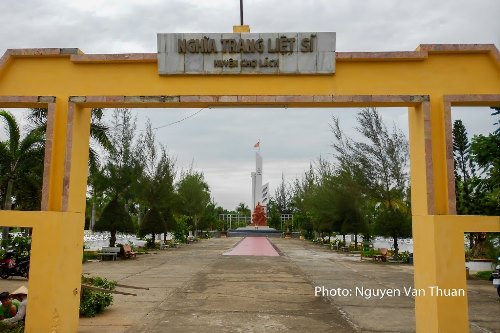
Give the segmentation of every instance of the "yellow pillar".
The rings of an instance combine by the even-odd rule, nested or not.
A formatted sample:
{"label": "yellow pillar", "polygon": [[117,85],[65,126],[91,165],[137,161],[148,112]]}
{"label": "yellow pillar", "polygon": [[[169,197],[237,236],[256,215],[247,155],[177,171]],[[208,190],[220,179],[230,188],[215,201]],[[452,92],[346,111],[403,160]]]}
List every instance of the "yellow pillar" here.
{"label": "yellow pillar", "polygon": [[[454,214],[449,209],[450,205],[449,204],[450,199],[448,191],[448,186],[449,178],[448,171],[446,150],[445,117],[443,96],[434,94],[435,95],[431,95],[430,102],[431,110],[430,114],[432,138],[432,154],[433,176],[434,190],[433,197],[435,214],[439,215]],[[454,177],[453,173],[450,177]]]}
{"label": "yellow pillar", "polygon": [[77,212],[85,213],[86,199],[86,194],[88,170],[89,142],[91,111],[89,108],[83,108],[73,103],[69,103],[68,110],[67,138],[66,140],[65,163],[63,198],[62,206],[64,211]]}
{"label": "yellow pillar", "polygon": [[[446,216],[439,217],[430,215],[431,216],[413,216],[414,262],[414,271],[419,273],[414,275],[415,289],[424,291],[425,295],[415,297],[416,332],[469,332],[468,317],[468,306],[466,294],[465,259],[463,252],[463,232],[455,225],[442,221]],[[462,291],[464,296],[443,296],[445,291]],[[441,296],[436,287],[443,291]]]}
{"label": "yellow pillar", "polygon": [[[60,113],[55,119],[55,124],[53,128],[52,147],[46,160],[50,161],[50,181],[44,185],[48,209],[55,212],[48,212],[50,217],[35,226],[33,230],[32,257],[30,269],[30,303],[26,318],[26,333],[45,332],[77,332],[79,323],[79,309],[82,268],[81,264],[83,248],[85,201],[89,145],[90,109],[80,108],[74,104],[61,103],[56,109]],[[61,100],[67,101],[68,97]]]}
{"label": "yellow pillar", "polygon": [[[415,300],[416,332],[468,332],[468,307],[466,294],[465,263],[463,252],[463,229],[455,225],[447,223],[443,220],[449,212],[448,173],[446,157],[446,143],[444,123],[444,113],[442,100],[431,97],[431,102],[409,109],[410,149],[412,201],[412,222],[414,246],[414,276],[415,288],[423,291]],[[442,296],[449,292],[464,292],[464,296]],[[439,217],[435,213],[445,215]]]}
{"label": "yellow pillar", "polygon": [[408,109],[409,132],[411,180],[410,178],[411,188],[411,199],[412,215],[424,215],[433,214],[434,210],[433,193],[434,191],[432,155],[431,130],[430,107],[429,102],[424,102],[419,105]]}
{"label": "yellow pillar", "polygon": [[47,212],[44,220],[33,228],[33,239],[31,251],[31,258],[29,286],[30,295],[29,296],[30,304],[27,308],[25,333],[50,332],[77,332],[79,321],[80,283],[83,240],[84,214],[78,213]]}
{"label": "yellow pillar", "polygon": [[68,99],[67,95],[56,98],[56,104],[49,107],[46,135],[46,145],[45,168],[44,177],[42,206],[42,210],[55,211],[61,211],[62,207],[64,170],[65,147],[66,137]]}

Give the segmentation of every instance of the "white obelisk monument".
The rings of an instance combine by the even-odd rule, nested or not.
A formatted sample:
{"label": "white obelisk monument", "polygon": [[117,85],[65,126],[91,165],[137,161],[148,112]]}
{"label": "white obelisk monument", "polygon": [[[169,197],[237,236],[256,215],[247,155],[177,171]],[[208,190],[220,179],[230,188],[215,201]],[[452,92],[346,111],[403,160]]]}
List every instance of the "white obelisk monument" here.
{"label": "white obelisk monument", "polygon": [[[263,186],[262,182],[263,172],[263,161],[262,157],[259,152],[256,152],[256,167],[255,172],[251,172],[252,182],[252,206],[251,208],[253,212],[258,202],[265,207],[267,207],[268,201],[268,182]],[[253,146],[260,149],[260,141]]]}

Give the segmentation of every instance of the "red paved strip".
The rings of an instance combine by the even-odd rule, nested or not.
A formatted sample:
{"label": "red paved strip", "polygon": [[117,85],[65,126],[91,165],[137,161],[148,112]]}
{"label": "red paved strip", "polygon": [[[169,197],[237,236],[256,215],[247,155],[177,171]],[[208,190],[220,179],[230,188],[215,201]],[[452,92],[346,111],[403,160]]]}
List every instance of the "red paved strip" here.
{"label": "red paved strip", "polygon": [[269,240],[265,237],[246,237],[236,246],[229,252],[228,252],[223,255],[230,255],[253,256],[280,256],[280,255],[271,244]]}

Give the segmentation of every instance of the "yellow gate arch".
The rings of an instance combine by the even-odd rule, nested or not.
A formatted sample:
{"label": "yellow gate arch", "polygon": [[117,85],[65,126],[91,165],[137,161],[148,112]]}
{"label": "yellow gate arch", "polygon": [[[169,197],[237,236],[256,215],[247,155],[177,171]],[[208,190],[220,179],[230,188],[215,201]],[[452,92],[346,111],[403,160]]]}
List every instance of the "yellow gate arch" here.
{"label": "yellow gate arch", "polygon": [[[77,332],[78,316],[89,137],[90,107],[155,107],[262,106],[317,107],[408,106],[409,123],[415,279],[415,287],[466,288],[463,249],[463,233],[469,231],[500,232],[500,217],[468,216],[455,216],[455,200],[450,110],[453,105],[500,106],[500,55],[495,45],[469,45],[421,45],[413,52],[336,52],[336,75],[283,75],[213,76],[193,75],[159,76],[157,72],[157,54],[83,54],[79,49],[9,49],[0,60],[0,107],[19,108],[43,107],[49,110],[44,171],[42,212],[0,211],[0,225],[33,227],[32,256],[29,285],[30,299],[26,324],[26,332]],[[433,297],[429,295],[416,297],[416,332],[469,332],[467,297]]]}

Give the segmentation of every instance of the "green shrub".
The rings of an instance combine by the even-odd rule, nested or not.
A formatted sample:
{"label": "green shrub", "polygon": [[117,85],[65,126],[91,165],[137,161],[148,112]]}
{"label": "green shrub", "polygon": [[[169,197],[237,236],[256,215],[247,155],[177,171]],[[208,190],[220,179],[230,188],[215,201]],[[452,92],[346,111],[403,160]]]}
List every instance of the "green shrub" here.
{"label": "green shrub", "polygon": [[[105,308],[111,305],[113,301],[113,296],[108,293],[90,290],[82,288],[82,294],[80,302],[80,316],[87,317],[93,317],[97,314],[102,312]],[[98,277],[86,277],[82,276],[82,283],[105,289],[113,290],[116,286],[116,281],[110,281],[104,278]]]}
{"label": "green shrub", "polygon": [[411,253],[407,251],[403,251],[405,252],[399,252],[394,258],[395,260],[399,260],[403,262],[404,263],[410,263],[410,261]]}
{"label": "green shrub", "polygon": [[307,229],[301,231],[301,235],[305,238],[303,239],[309,240],[313,240],[314,238],[314,234],[313,230]]}
{"label": "green shrub", "polygon": [[480,271],[476,273],[475,272],[475,276],[479,279],[485,280],[489,280],[489,279],[491,275],[492,271]]}
{"label": "green shrub", "polygon": [[173,234],[174,234],[174,238],[177,242],[182,243],[186,243],[187,239],[186,235],[189,233],[189,229],[185,220],[181,218],[179,218],[177,222],[177,226]]}
{"label": "green shrub", "polygon": [[380,251],[378,250],[372,249],[374,248],[369,248],[369,249],[365,251],[364,249],[363,252],[363,256],[366,257],[371,257],[377,254],[380,254]]}
{"label": "green shrub", "polygon": [[[30,254],[31,246],[31,237],[21,236],[17,236],[15,237],[6,239],[2,239],[1,244],[4,250],[5,249],[11,249],[15,250],[15,255],[16,257],[21,256],[25,256]],[[5,252],[3,249],[1,254],[2,256]]]}
{"label": "green shrub", "polygon": [[100,256],[96,253],[92,252],[85,252],[84,250],[82,257],[82,263],[83,263],[89,260],[98,259],[99,257]]}
{"label": "green shrub", "polygon": [[13,326],[8,326],[4,324],[1,324],[1,321],[0,324],[0,333],[24,333],[24,322],[21,321],[16,325],[12,327]]}
{"label": "green shrub", "polygon": [[144,247],[145,252],[146,251],[151,250],[159,250],[160,248],[160,244],[155,242],[154,240],[152,241],[148,240]]}
{"label": "green shrub", "polygon": [[146,248],[142,247],[138,247],[132,250],[132,251],[140,253],[143,253],[148,254],[148,250]]}

